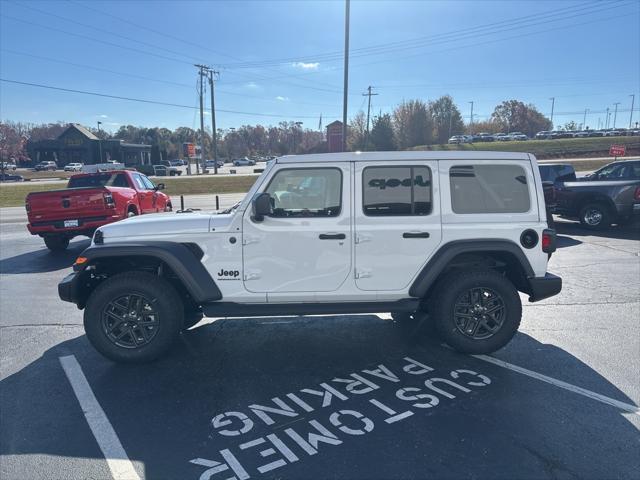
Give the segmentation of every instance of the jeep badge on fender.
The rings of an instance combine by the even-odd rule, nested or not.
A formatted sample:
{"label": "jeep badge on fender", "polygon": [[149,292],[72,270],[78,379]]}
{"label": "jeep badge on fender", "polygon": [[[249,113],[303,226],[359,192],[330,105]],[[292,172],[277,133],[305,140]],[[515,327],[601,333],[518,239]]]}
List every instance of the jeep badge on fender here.
{"label": "jeep badge on fender", "polygon": [[143,362],[162,357],[182,332],[204,317],[229,317],[390,312],[394,318],[421,325],[430,321],[445,343],[463,353],[486,354],[504,347],[518,331],[522,314],[520,291],[534,302],[560,293],[562,279],[547,272],[547,263],[556,246],[555,231],[548,228],[540,171],[534,156],[526,153],[453,151],[449,152],[404,151],[321,154],[282,157],[269,162],[240,205],[221,214],[196,211],[176,215],[148,216],[100,226],[102,242],[95,238],[74,264],[74,271],[59,284],[59,296],[84,310],[84,326],[89,341],[102,355],[117,362]]}
{"label": "jeep badge on fender", "polygon": [[223,280],[234,280],[239,279],[240,272],[237,270],[230,270],[232,271],[221,269],[218,273],[218,279]]}

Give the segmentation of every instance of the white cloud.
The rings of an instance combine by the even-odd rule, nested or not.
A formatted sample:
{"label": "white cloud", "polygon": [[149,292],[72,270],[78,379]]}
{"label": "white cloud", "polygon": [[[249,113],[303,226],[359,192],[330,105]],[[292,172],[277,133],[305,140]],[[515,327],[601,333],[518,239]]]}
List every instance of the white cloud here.
{"label": "white cloud", "polygon": [[290,100],[289,97],[280,96],[280,95],[275,97],[276,100],[285,102]]}
{"label": "white cloud", "polygon": [[256,89],[260,87],[254,82],[250,82],[245,85],[247,88]]}
{"label": "white cloud", "polygon": [[319,67],[320,63],[318,62],[311,62],[307,63],[303,62],[296,62],[292,64],[294,68],[299,68],[305,70],[317,70]]}
{"label": "white cloud", "polygon": [[108,115],[104,114],[99,115],[100,118],[109,118]]}

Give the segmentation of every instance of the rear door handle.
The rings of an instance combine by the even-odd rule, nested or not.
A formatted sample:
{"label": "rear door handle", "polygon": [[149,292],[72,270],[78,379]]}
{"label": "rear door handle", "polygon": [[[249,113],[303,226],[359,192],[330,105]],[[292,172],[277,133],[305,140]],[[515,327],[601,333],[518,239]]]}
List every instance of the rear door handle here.
{"label": "rear door handle", "polygon": [[319,235],[319,239],[324,240],[333,240],[331,239],[344,240],[346,237],[346,235],[342,233],[338,233],[340,234],[321,234]]}
{"label": "rear door handle", "polygon": [[427,232],[404,232],[403,234],[403,238],[429,238],[430,234]]}

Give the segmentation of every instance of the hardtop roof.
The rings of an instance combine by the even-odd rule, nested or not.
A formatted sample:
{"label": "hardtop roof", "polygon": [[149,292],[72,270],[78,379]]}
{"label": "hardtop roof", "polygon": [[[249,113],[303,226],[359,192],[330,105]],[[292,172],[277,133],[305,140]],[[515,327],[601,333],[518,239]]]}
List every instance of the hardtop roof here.
{"label": "hardtop roof", "polygon": [[534,158],[531,154],[519,152],[471,151],[394,151],[392,152],[348,152],[281,156],[276,159],[276,163],[316,163],[349,162],[389,162],[419,160],[524,160],[529,160]]}

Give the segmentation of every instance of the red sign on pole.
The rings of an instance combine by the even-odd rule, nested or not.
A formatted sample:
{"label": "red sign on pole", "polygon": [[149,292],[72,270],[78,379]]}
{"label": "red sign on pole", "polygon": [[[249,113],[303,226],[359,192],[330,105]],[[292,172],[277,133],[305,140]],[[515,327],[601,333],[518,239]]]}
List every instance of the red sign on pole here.
{"label": "red sign on pole", "polygon": [[193,143],[183,143],[183,155],[188,158],[190,158],[195,157],[196,153],[195,146]]}
{"label": "red sign on pole", "polygon": [[610,148],[609,152],[609,156],[619,157],[620,156],[624,156],[626,152],[626,148],[625,145],[611,145]]}

